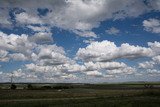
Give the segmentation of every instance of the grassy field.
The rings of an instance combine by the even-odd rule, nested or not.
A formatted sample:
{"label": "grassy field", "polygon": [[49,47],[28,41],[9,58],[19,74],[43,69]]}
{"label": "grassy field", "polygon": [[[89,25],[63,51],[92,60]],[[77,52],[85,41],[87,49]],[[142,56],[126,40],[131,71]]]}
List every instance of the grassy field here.
{"label": "grassy field", "polygon": [[32,88],[30,89],[27,88],[27,84],[14,84],[18,87],[17,88],[16,90],[11,90],[9,89],[10,85],[8,84],[0,84],[0,107],[160,107],[160,84],[156,83],[157,84],[149,83],[151,85],[148,87],[146,87],[145,84],[133,83],[127,83],[123,84],[32,84]]}

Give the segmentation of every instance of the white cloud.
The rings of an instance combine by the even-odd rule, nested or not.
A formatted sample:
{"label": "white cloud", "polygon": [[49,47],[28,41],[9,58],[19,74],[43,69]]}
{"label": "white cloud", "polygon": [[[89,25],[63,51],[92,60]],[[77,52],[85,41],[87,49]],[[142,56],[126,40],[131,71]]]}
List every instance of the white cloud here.
{"label": "white cloud", "polygon": [[[104,0],[96,0],[86,1],[78,0],[80,1],[68,0],[70,1],[65,4],[67,5],[63,5],[62,9],[52,12],[46,16],[53,20],[49,22],[53,23],[52,24],[64,29],[72,30],[74,32],[80,31],[85,32],[93,29],[99,27],[101,21],[105,21],[104,20],[113,18],[114,19],[118,19],[128,17],[136,17],[143,13],[147,10],[145,5],[142,1],[136,0],[134,1],[130,0],[126,2],[125,0],[119,0],[121,1],[114,0],[110,1]],[[89,36],[87,35],[86,35],[87,37]],[[92,37],[94,36],[92,35],[91,35]]]}
{"label": "white cloud", "polygon": [[160,33],[160,20],[156,19],[147,19],[149,20],[144,20],[143,23],[143,25],[146,31],[154,33]]}
{"label": "white cloud", "polygon": [[0,60],[1,62],[5,62],[9,61],[9,57],[7,56],[8,54],[8,52],[4,50],[0,50]]}
{"label": "white cloud", "polygon": [[16,53],[12,54],[8,54],[10,55],[8,56],[14,60],[19,61],[25,61],[29,59],[30,58],[28,58],[24,55],[20,53]]}
{"label": "white cloud", "polygon": [[149,69],[154,68],[155,62],[151,61],[147,61],[145,62],[139,63],[139,68]]}
{"label": "white cloud", "polygon": [[[98,62],[96,63],[91,62],[87,63],[83,64],[85,65],[81,65],[74,63],[70,63],[55,65],[57,66],[51,65],[41,65],[30,63],[32,64],[26,64],[26,69],[33,72],[42,73],[46,73],[46,75],[52,73],[53,76],[62,78],[69,74],[71,74],[78,73],[79,75],[82,74],[86,74],[86,76],[87,76],[104,77],[108,75],[113,75],[111,74],[119,75],[119,74],[121,75],[122,73],[126,75],[131,74],[135,71],[132,67],[128,67],[126,64],[117,62],[109,62],[103,63]],[[102,70],[105,73],[103,74],[102,75]]]}
{"label": "white cloud", "polygon": [[[37,33],[34,35],[29,37],[29,36],[24,34],[20,35],[18,35],[12,34],[8,35],[2,32],[0,32],[0,48],[4,51],[2,52],[1,53],[1,60],[3,57],[3,60],[7,58],[7,51],[11,51],[10,52],[8,56],[13,59],[16,60],[20,61],[20,58],[22,61],[27,60],[31,60],[35,61],[39,58],[41,57],[37,55],[40,53],[41,50],[41,54],[47,50],[50,51],[50,55],[55,56],[55,58],[64,57],[65,52],[64,51],[63,49],[54,45],[46,45],[36,44],[36,42],[39,43],[47,43],[53,41],[51,34],[41,32],[42,33]],[[54,62],[54,61],[52,58],[51,60]],[[59,60],[61,59],[57,59],[57,61]],[[58,56],[58,57],[56,56],[57,54]],[[46,34],[46,36],[44,35]],[[46,38],[47,37],[49,38]]]}
{"label": "white cloud", "polygon": [[[96,34],[91,29],[99,27],[101,22],[110,19],[123,19],[127,17],[136,17],[152,10],[157,10],[157,8],[152,8],[154,7],[158,7],[159,1],[155,0],[146,5],[143,0],[127,0],[129,1],[123,0],[110,0],[112,1],[106,0],[88,0],[90,1],[84,0],[80,0],[76,1],[72,0],[57,0],[51,1],[49,0],[45,1],[41,0],[27,1],[17,1],[11,2],[1,0],[0,3],[3,7],[9,8],[13,8],[17,7],[22,8],[25,12],[19,13],[21,14],[16,14],[16,19],[19,23],[20,24],[44,24],[42,23],[48,24],[53,27],[53,26],[67,30],[73,31],[75,33],[81,35],[79,36],[92,37],[96,37]],[[39,8],[43,9],[46,8],[50,11],[45,15],[40,17],[38,14],[37,9]],[[9,15],[5,15],[5,17],[9,18]]]}
{"label": "white cloud", "polygon": [[27,27],[31,29],[36,32],[50,32],[50,28],[43,26],[34,26],[28,25]]}
{"label": "white cloud", "polygon": [[0,72],[0,81],[3,82],[10,82],[10,73],[5,73],[1,71]]}
{"label": "white cloud", "polygon": [[132,74],[136,72],[136,69],[131,67],[125,67],[123,68],[115,69],[111,70],[107,70],[107,73],[111,75],[117,75],[115,74],[120,75],[125,75],[123,74],[127,75],[128,74]]}
{"label": "white cloud", "polygon": [[2,8],[4,9],[0,9],[0,25],[3,26],[11,25],[9,14],[8,10],[9,11],[10,10],[6,9]]}
{"label": "white cloud", "polygon": [[95,41],[92,37],[91,39],[85,40],[83,40],[84,43],[89,44],[93,42],[95,42]]}
{"label": "white cloud", "polygon": [[29,40],[36,43],[48,43],[53,42],[52,33],[44,32],[37,32],[39,33],[35,33],[33,36],[29,37]]}
{"label": "white cloud", "polygon": [[155,66],[160,64],[160,55],[156,56],[152,57],[153,58],[149,61],[147,61],[140,63],[139,64],[139,68],[147,69],[151,69],[155,68]]}
{"label": "white cloud", "polygon": [[35,72],[46,72],[45,67],[36,65],[32,63],[31,64],[27,64],[25,65],[28,70]]}
{"label": "white cloud", "polygon": [[90,31],[78,31],[74,30],[75,33],[83,37],[92,37],[96,38],[97,36],[94,32]]}
{"label": "white cloud", "polygon": [[81,65],[74,63],[70,64],[65,64],[62,66],[62,70],[65,71],[67,72],[65,73],[73,73],[78,72],[82,72],[86,70],[86,67],[83,65]]}
{"label": "white cloud", "polygon": [[155,63],[160,64],[160,55],[153,57],[152,59]]}
{"label": "white cloud", "polygon": [[87,62],[89,63],[84,63],[85,67],[86,67],[86,71],[100,70],[103,69],[108,70],[106,69],[111,70],[116,69],[123,68],[127,67],[127,65],[123,63],[115,62],[97,62],[95,63],[91,62]]}
{"label": "white cloud", "polygon": [[94,71],[90,71],[86,72],[86,75],[91,76],[98,77],[102,77],[104,75],[100,72],[95,70]]}
{"label": "white cloud", "polygon": [[106,30],[107,33],[111,35],[118,35],[116,34],[120,33],[120,30],[114,27],[110,27],[112,28]]}
{"label": "white cloud", "polygon": [[21,70],[23,69],[19,69],[17,70],[12,72],[12,74],[14,78],[17,77],[21,77],[27,75]]}
{"label": "white cloud", "polygon": [[156,11],[160,11],[160,1],[158,0],[156,0],[152,1],[154,0],[149,0],[149,3],[153,10],[154,9]]}
{"label": "white cloud", "polygon": [[[99,72],[103,74],[103,77],[105,77],[105,75],[120,76],[127,75],[136,75],[138,74],[138,70],[142,70],[137,68],[140,67],[138,68],[149,69],[155,69],[156,66],[159,62],[159,48],[160,50],[159,42],[152,42],[154,43],[149,42],[148,45],[150,47],[145,47],[130,45],[128,43],[124,43],[119,46],[117,46],[112,42],[105,40],[106,41],[98,42],[93,42],[86,47],[84,48],[80,48],[77,52],[77,59],[82,59],[80,60],[84,61],[84,65],[85,69],[84,68],[83,72],[91,71],[95,71]],[[119,59],[126,59],[141,58],[143,57],[147,57],[153,59],[150,61],[148,61],[140,63],[135,67],[131,67],[121,62],[114,62],[114,60]]]}
{"label": "white cloud", "polygon": [[[71,77],[71,73],[73,72],[76,72],[82,68],[84,69],[84,68],[77,64],[73,60],[66,56],[66,54],[63,48],[61,47],[59,47],[54,44],[50,45],[44,44],[36,44],[34,40],[33,42],[33,38],[31,40],[31,35],[30,37],[27,35],[21,34],[23,35],[18,35],[12,34],[8,35],[2,32],[0,32],[0,38],[1,36],[0,42],[0,46],[2,50],[0,52],[1,62],[3,58],[3,62],[4,60],[4,58],[12,59],[18,61],[25,61],[29,60],[33,62],[30,64],[26,64],[25,68],[23,68],[24,71],[15,71],[15,74],[17,78],[24,78],[22,79],[28,78],[32,78],[32,75],[29,76],[31,77],[24,76],[24,72],[25,70],[27,74],[31,71],[35,71],[36,73],[38,72],[37,76],[40,73],[46,73],[43,78],[47,78],[47,75],[51,73],[54,76],[61,78],[70,78],[73,76],[73,78],[77,78],[76,77],[72,75]],[[49,80],[49,78],[51,79],[53,77],[48,77]],[[21,77],[21,73],[23,76]],[[37,75],[33,76],[33,78]],[[32,36],[34,37],[36,35]]]}
{"label": "white cloud", "polygon": [[146,73],[151,76],[160,76],[160,70],[154,69],[147,69]]}
{"label": "white cloud", "polygon": [[76,75],[70,74],[65,74],[67,75],[62,75],[61,78],[66,79],[72,79],[73,80],[77,78]]}
{"label": "white cloud", "polygon": [[5,34],[2,32],[0,32],[0,48],[4,50],[15,52],[19,52],[22,53],[26,55],[28,55],[32,53],[32,49],[34,48],[36,44],[32,42],[31,43],[28,39],[28,36],[24,34],[20,35],[11,34],[9,35]]}
{"label": "white cloud", "polygon": [[[151,0],[147,6],[144,2],[144,0],[117,0],[77,0],[79,1],[71,0],[66,1],[64,0],[42,1],[44,0],[15,1],[11,2],[0,0],[0,7],[4,7],[0,9],[0,25],[13,25],[12,20],[14,23],[16,20],[16,26],[26,27],[34,31],[35,35],[29,36],[24,34],[20,35],[10,34],[9,35],[2,32],[0,32],[0,61],[9,61],[9,59],[20,61],[24,61],[28,60],[33,61],[29,64],[26,64],[25,68],[14,71],[14,75],[18,78],[29,79],[38,80],[36,79],[45,80],[54,80],[55,76],[57,78],[68,79],[79,78],[73,73],[85,74],[88,76],[98,76],[103,77],[130,74],[134,73],[136,71],[134,67],[130,67],[122,62],[115,62],[115,60],[124,58],[125,59],[135,58],[142,57],[152,57],[152,61],[155,63],[147,62],[139,64],[142,68],[151,68],[154,63],[159,64],[160,42],[148,43],[148,47],[144,47],[131,45],[127,43],[124,43],[118,46],[113,42],[108,41],[96,42],[92,39],[83,42],[90,43],[86,48],[80,48],[76,55],[78,59],[82,59],[81,65],[75,61],[69,58],[66,54],[63,48],[55,45],[49,45],[47,44],[53,42],[51,31],[51,27],[58,27],[58,28],[71,31],[83,37],[91,37],[96,38],[97,36],[93,29],[100,26],[101,22],[112,19],[114,20],[127,18],[128,17],[137,17],[142,14],[153,10],[159,11],[159,1],[157,0],[151,2]],[[155,33],[159,33],[159,19],[148,19],[143,22],[143,26],[145,27],[145,30]],[[21,13],[14,13],[15,17],[15,20],[10,18],[9,11],[14,8],[20,8],[25,11]],[[106,30],[107,33],[115,35],[121,32],[116,28],[112,27],[112,28]],[[45,15],[39,15],[37,8],[45,9],[46,8],[50,11]],[[0,72],[0,80],[4,80],[9,74]],[[29,72],[34,71],[36,72]]]}
{"label": "white cloud", "polygon": [[59,47],[55,45],[41,45],[37,48],[37,52],[38,60],[41,65],[59,65],[69,62],[70,59],[69,58],[65,56],[65,52],[63,48],[61,47]]}
{"label": "white cloud", "polygon": [[37,16],[32,16],[26,13],[27,12],[23,12],[19,14],[16,14],[16,20],[19,22],[23,24],[43,24],[42,20]]}
{"label": "white cloud", "polygon": [[148,42],[148,46],[153,50],[155,56],[160,54],[160,42],[154,41],[156,42],[151,43],[153,42]]}
{"label": "white cloud", "polygon": [[[13,59],[16,60],[20,61],[20,58],[22,61],[27,60],[31,60],[36,61],[39,57],[39,61],[42,61],[41,59],[43,59],[43,62],[52,62],[57,63],[57,64],[61,62],[62,64],[62,60],[64,62],[68,59],[65,57],[65,53],[63,49],[64,48],[58,47],[55,45],[50,45],[42,44],[44,45],[38,44],[35,43],[45,43],[52,42],[53,40],[51,36],[51,34],[42,32],[38,33],[35,34],[35,35],[28,37],[28,35],[23,35],[25,34],[19,35],[11,34],[9,35],[5,34],[2,32],[0,32],[0,48],[4,51],[2,52],[1,53],[1,61],[2,59],[2,58],[8,60],[6,59],[7,51],[13,52],[12,53],[11,55],[10,52],[8,56]],[[45,60],[47,58],[42,58],[43,56],[47,56],[47,54],[53,58]],[[48,52],[50,53],[47,53]]]}
{"label": "white cloud", "polygon": [[78,52],[76,54],[78,59],[82,59],[84,61],[103,61],[101,62],[106,61],[108,61],[120,58],[131,58],[144,57],[151,56],[153,53],[151,49],[149,48],[142,47],[138,46],[129,45],[128,43],[124,43],[119,47],[118,47],[113,43],[115,42],[111,42],[109,41],[105,40],[101,42],[94,42],[90,44],[85,48],[79,48]]}
{"label": "white cloud", "polygon": [[43,43],[41,44],[45,43],[49,43],[53,42],[53,39],[50,27],[48,26],[34,26],[28,25],[27,27],[34,31],[35,33],[35,34],[29,37],[29,40],[36,43],[41,43],[39,44]]}
{"label": "white cloud", "polygon": [[120,45],[122,46],[120,47],[119,48],[119,52],[121,57],[124,58],[130,58],[145,57],[149,57],[153,55],[153,50],[149,48],[143,47],[137,45],[137,46],[127,44],[129,43],[124,43]]}
{"label": "white cloud", "polygon": [[40,82],[38,80],[40,79],[35,73],[31,72],[26,72],[26,71],[22,69],[18,69],[11,72],[12,73],[7,73],[3,72],[4,75],[8,75],[7,76],[9,79],[4,81],[6,82],[10,82],[10,81],[11,75],[12,77],[13,82],[37,82],[35,81]]}
{"label": "white cloud", "polygon": [[60,79],[72,79],[72,80],[78,77],[75,76],[77,75],[75,75],[71,73],[72,71],[69,71],[70,73],[67,73],[67,71],[63,72],[63,70],[67,70],[66,69],[62,67],[66,67],[62,65],[54,66],[49,66],[37,65],[32,63],[30,64],[26,64],[26,69],[32,72],[35,72],[37,74],[42,74],[40,78],[40,79],[44,79],[46,81],[48,79],[52,79],[49,81],[52,81],[59,78]]}
{"label": "white cloud", "polygon": [[[137,71],[135,70],[137,69],[128,66],[125,64],[121,62],[122,63],[116,62],[98,62],[94,63],[92,62],[88,62],[90,63],[86,63],[84,64],[85,68],[83,72],[87,74],[88,76],[88,72],[95,76],[96,76],[108,77],[109,74],[111,77],[121,75],[125,75],[132,74]],[[103,75],[102,73],[103,71]]]}

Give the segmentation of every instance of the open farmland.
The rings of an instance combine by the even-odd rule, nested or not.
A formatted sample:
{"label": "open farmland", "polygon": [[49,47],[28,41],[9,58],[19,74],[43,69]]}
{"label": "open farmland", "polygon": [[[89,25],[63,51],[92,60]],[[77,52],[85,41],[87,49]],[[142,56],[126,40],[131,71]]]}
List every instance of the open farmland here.
{"label": "open farmland", "polygon": [[30,84],[32,87],[32,89],[28,89],[28,84],[15,84],[17,87],[17,89],[13,90],[8,89],[10,85],[8,84],[1,84],[0,97],[0,107],[18,107],[16,106],[23,107],[83,107],[102,107],[106,106],[113,107],[143,107],[159,107],[160,105],[160,85],[157,83],[149,83],[151,87],[146,87],[146,84],[140,83],[127,83],[125,84]]}

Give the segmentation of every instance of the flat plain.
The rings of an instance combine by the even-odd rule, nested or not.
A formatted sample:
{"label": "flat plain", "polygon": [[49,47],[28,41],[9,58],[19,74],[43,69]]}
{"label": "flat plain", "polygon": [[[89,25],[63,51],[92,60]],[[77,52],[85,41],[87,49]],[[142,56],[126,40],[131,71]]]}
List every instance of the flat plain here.
{"label": "flat plain", "polygon": [[4,83],[0,84],[0,107],[160,107],[160,83],[133,83],[111,84],[66,84],[61,83],[57,84],[51,84],[43,83],[45,84],[31,83],[33,84],[25,83],[17,83],[13,84],[16,85],[16,89],[12,90],[10,88],[10,84],[8,83]]}

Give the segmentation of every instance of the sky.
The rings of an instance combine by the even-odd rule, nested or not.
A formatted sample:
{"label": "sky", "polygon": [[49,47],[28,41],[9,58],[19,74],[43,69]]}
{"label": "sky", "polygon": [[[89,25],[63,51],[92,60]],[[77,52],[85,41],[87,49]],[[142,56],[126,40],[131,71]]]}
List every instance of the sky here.
{"label": "sky", "polygon": [[37,82],[66,83],[92,83],[115,82],[142,81],[160,81],[160,0],[0,0],[0,82],[9,82],[12,75],[14,82]]}

